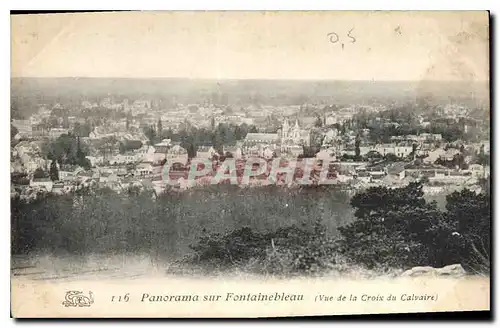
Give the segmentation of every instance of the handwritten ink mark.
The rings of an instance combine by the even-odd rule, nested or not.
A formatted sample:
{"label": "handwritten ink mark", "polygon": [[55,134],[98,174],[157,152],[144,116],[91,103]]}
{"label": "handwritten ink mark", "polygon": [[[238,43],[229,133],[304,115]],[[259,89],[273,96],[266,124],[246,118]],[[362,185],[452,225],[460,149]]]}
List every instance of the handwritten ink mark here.
{"label": "handwritten ink mark", "polygon": [[[329,41],[333,44],[338,43],[340,40],[340,38],[338,34],[334,32],[331,32],[326,35],[329,37]],[[351,34],[354,29],[355,28],[353,28],[348,31],[347,36],[348,37],[351,39],[351,43],[355,43],[356,42],[356,38],[353,36]],[[343,42],[342,41],[341,46],[341,47],[343,51],[345,47],[345,43]]]}
{"label": "handwritten ink mark", "polygon": [[352,42],[350,43],[354,43],[356,42],[356,38],[354,38],[351,34],[351,33],[354,29],[354,27],[351,29],[350,29],[347,35],[348,37],[352,39]]}
{"label": "handwritten ink mark", "polygon": [[398,25],[396,29],[393,30],[400,35],[402,35],[401,31],[401,27]]}
{"label": "handwritten ink mark", "polygon": [[[336,43],[339,41],[339,37],[335,32],[332,32],[327,34],[327,36],[329,36],[329,38],[330,42],[335,44]],[[333,38],[334,36],[335,38],[335,39]]]}

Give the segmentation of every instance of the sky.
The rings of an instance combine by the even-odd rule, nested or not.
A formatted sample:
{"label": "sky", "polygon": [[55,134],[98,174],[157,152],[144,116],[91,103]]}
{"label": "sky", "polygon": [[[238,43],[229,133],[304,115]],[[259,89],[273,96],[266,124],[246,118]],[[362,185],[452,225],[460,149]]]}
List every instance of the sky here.
{"label": "sky", "polygon": [[388,80],[489,81],[489,26],[488,13],[484,11],[468,12],[203,12],[160,12],[133,12],[21,15],[11,16],[11,76],[16,77],[174,77],[216,79],[282,79],[343,80]]}

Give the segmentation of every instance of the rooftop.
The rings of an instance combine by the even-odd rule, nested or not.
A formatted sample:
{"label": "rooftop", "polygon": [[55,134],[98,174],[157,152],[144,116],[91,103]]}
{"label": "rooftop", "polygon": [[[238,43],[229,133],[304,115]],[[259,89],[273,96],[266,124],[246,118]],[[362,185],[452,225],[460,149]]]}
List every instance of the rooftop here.
{"label": "rooftop", "polygon": [[279,137],[280,136],[276,133],[248,133],[245,139],[246,142],[262,141],[266,141],[273,142],[278,141]]}
{"label": "rooftop", "polygon": [[207,152],[213,149],[213,147],[211,146],[199,146],[197,150],[199,152]]}
{"label": "rooftop", "polygon": [[33,178],[33,182],[51,182],[53,181],[49,178]]}

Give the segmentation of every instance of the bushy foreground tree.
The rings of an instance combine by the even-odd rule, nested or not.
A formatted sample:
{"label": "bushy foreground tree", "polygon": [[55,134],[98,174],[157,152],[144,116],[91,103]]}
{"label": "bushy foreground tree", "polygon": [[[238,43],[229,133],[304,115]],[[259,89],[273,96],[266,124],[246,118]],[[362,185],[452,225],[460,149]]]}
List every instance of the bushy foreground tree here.
{"label": "bushy foreground tree", "polygon": [[201,238],[197,244],[190,246],[194,251],[193,255],[183,261],[198,265],[211,270],[215,269],[222,270],[234,268],[242,268],[253,272],[275,274],[315,273],[326,269],[335,262],[334,242],[327,238],[324,227],[319,220],[308,227],[305,223],[301,226],[293,225],[267,232],[258,232],[248,227],[244,227],[225,234],[209,234]]}
{"label": "bushy foreground tree", "polygon": [[414,182],[405,187],[393,189],[382,187],[371,188],[354,196],[350,202],[355,210],[356,221],[339,229],[341,236],[339,251],[355,262],[360,263],[370,268],[381,267],[393,267],[406,268],[423,265],[437,267],[457,263],[463,264],[466,268],[483,272],[488,270],[490,249],[490,230],[491,215],[489,207],[489,196],[484,193],[478,194],[469,190],[451,193],[447,198],[447,212],[440,211],[434,202],[428,204],[423,197],[422,183]]}
{"label": "bushy foreground tree", "polygon": [[465,189],[460,192],[455,192],[447,196],[447,209],[446,218],[455,228],[456,232],[454,234],[459,241],[459,249],[460,259],[463,266],[470,271],[477,272],[489,272],[491,253],[491,209],[490,196],[487,191],[479,194],[469,190]]}

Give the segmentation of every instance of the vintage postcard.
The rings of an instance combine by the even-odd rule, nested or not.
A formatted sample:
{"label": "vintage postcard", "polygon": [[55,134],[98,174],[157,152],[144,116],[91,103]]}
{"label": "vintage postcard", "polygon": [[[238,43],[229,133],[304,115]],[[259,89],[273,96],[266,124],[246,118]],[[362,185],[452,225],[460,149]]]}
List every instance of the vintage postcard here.
{"label": "vintage postcard", "polygon": [[489,56],[489,13],[485,11],[365,11],[153,11],[149,12],[108,12],[11,15],[11,315],[16,318],[242,318],[466,311],[490,311],[491,219]]}

